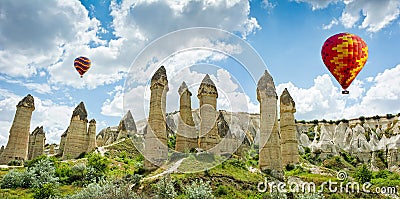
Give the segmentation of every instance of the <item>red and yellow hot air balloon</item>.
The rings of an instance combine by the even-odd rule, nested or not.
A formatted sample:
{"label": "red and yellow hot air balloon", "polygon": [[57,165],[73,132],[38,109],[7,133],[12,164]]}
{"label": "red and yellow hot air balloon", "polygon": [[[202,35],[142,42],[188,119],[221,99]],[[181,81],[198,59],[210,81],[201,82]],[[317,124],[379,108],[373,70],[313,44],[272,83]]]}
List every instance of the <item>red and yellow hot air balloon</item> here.
{"label": "red and yellow hot air balloon", "polygon": [[82,79],[83,75],[84,74],[85,74],[91,66],[91,60],[86,57],[81,56],[77,58],[74,61],[74,66],[78,73],[79,73]]}
{"label": "red and yellow hot air balloon", "polygon": [[350,93],[346,90],[350,85],[364,66],[367,60],[368,56],[368,47],[363,39],[356,35],[349,33],[339,33],[328,38],[324,43],[322,47],[321,53],[323,61],[326,66],[331,73],[339,83],[344,90],[342,93],[345,94]]}

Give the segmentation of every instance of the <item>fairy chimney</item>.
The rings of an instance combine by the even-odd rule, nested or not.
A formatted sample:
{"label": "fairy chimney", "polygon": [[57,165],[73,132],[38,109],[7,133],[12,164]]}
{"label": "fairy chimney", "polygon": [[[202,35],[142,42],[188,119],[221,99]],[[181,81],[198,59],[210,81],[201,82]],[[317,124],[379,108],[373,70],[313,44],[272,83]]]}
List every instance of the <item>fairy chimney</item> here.
{"label": "fairy chimney", "polygon": [[178,126],[176,137],[176,145],[175,150],[181,152],[189,151],[194,148],[197,148],[197,136],[196,132],[195,125],[192,115],[191,102],[191,98],[192,94],[189,90],[185,82],[183,82],[178,90],[180,97],[180,108]]}
{"label": "fairy chimney", "polygon": [[294,114],[296,111],[295,107],[295,103],[293,99],[287,89],[285,88],[280,97],[280,128],[282,143],[281,142],[282,164],[284,166],[290,164],[297,164],[299,161],[298,142],[296,136],[297,135]]}
{"label": "fairy chimney", "polygon": [[[207,74],[202,81],[198,90],[198,94],[197,96],[200,102],[200,116],[201,120],[200,125],[199,139],[198,140],[200,148],[205,150],[209,150],[213,148],[220,142],[220,138],[218,132],[216,121],[218,116],[218,112],[216,110],[218,94],[217,89],[213,81],[211,80],[209,75]],[[215,153],[219,153],[217,150]]]}
{"label": "fairy chimney", "polygon": [[44,148],[46,137],[45,139],[45,134],[43,128],[43,126],[39,127],[35,127],[37,128],[30,134],[29,138],[28,155],[28,159],[30,160],[35,158],[44,154]]}
{"label": "fairy chimney", "polygon": [[166,109],[166,94],[168,91],[168,82],[165,68],[162,65],[155,73],[151,79],[150,91],[151,89],[150,106],[147,130],[144,136],[145,137],[144,156],[146,159],[144,163],[145,170],[152,170],[163,164],[167,158],[168,154],[167,139],[167,130],[165,113]]}
{"label": "fairy chimney", "polygon": [[260,104],[260,132],[259,155],[259,166],[261,170],[269,170],[275,172],[281,173],[282,169],[281,151],[280,142],[280,137],[278,128],[277,115],[277,96],[275,86],[272,77],[266,70],[264,74],[259,80],[257,86],[257,99]]}
{"label": "fairy chimney", "polygon": [[17,109],[14,118],[13,123],[10,130],[8,142],[3,152],[0,156],[0,164],[7,164],[11,160],[17,159],[20,160],[27,160],[28,156],[28,147],[30,131],[30,125],[32,113],[35,109],[34,102],[34,98],[29,94],[21,100],[17,105]]}

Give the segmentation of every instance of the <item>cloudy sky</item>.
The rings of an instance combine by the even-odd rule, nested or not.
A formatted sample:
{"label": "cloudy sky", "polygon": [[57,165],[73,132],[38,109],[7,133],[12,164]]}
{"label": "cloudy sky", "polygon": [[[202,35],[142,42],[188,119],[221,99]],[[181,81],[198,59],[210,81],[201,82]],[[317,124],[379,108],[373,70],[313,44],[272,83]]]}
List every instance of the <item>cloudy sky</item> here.
{"label": "cloudy sky", "polygon": [[[39,125],[45,128],[48,143],[58,143],[62,132],[67,128],[74,107],[82,100],[85,104],[90,118],[96,118],[98,131],[108,126],[115,126],[127,109],[131,110],[136,121],[146,118],[149,94],[148,81],[160,64],[166,67],[169,83],[167,111],[178,110],[178,98],[177,89],[184,80],[192,93],[192,107],[198,109],[197,91],[200,82],[207,72],[219,89],[218,108],[233,111],[258,112],[255,84],[266,68],[272,75],[279,95],[287,87],[296,102],[296,119],[301,120],[350,118],[400,112],[400,63],[399,59],[400,29],[400,0],[367,1],[363,0],[269,0],[260,1],[230,0],[225,1],[205,0],[182,1],[142,0],[132,0],[92,1],[88,0],[26,1],[2,0],[0,4],[0,145],[6,144],[18,101],[29,93],[34,96],[36,109],[32,114],[31,130]],[[369,46],[369,60],[349,89],[350,95],[343,96],[339,85],[323,64],[320,53],[323,42],[330,36],[340,32],[351,32],[363,38]],[[73,67],[73,60],[79,56],[86,56],[92,60],[92,67],[81,79]],[[192,27],[205,27],[193,31]]]}

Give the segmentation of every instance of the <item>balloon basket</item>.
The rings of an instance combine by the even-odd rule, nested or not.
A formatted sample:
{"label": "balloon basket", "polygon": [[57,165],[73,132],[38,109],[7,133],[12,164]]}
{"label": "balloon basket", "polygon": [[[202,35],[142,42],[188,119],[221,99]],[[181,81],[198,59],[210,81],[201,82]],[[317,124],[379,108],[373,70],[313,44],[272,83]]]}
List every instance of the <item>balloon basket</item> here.
{"label": "balloon basket", "polygon": [[345,90],[344,91],[343,89],[342,94],[349,94],[349,91]]}
{"label": "balloon basket", "polygon": [[81,78],[83,78],[82,74],[80,77]]}

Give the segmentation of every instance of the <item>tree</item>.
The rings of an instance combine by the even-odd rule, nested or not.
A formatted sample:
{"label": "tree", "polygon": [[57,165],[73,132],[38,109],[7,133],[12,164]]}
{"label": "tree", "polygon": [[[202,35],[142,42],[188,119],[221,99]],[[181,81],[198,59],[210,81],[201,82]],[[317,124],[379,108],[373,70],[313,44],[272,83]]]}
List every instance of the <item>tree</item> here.
{"label": "tree", "polygon": [[363,183],[370,182],[370,181],[372,177],[372,173],[364,163],[359,169],[358,168],[355,174],[355,178],[361,183]]}

